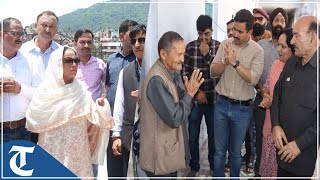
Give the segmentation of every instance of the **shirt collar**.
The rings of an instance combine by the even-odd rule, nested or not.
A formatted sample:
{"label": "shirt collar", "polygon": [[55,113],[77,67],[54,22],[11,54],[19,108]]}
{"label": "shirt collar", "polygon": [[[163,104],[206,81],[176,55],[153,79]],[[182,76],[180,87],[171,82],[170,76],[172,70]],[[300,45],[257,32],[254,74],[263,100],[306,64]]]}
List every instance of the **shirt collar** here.
{"label": "shirt collar", "polygon": [[[18,58],[21,58],[23,56],[21,52],[19,51],[21,50],[18,50],[16,55],[11,59],[10,60],[14,60]],[[2,59],[8,61],[9,61],[9,60],[6,56],[5,58],[1,52],[0,55],[1,58],[0,59]]]}
{"label": "shirt collar", "polygon": [[317,68],[317,55],[319,58],[320,53],[319,55],[320,48],[320,46],[316,52],[315,52],[313,56],[310,60],[309,62],[312,67]]}
{"label": "shirt collar", "polygon": [[96,57],[95,57],[91,55],[89,61],[86,63],[91,63],[89,64],[96,62],[97,61]]}
{"label": "shirt collar", "polygon": [[[36,35],[31,41],[30,43],[32,44],[26,48],[30,47],[29,48],[29,49],[26,50],[30,51],[35,49],[39,49],[39,47],[37,47],[35,43],[35,39],[38,37]],[[49,47],[46,51],[49,49],[51,49],[53,51],[59,48],[59,45],[53,40],[51,40],[51,43]]]}
{"label": "shirt collar", "polygon": [[310,60],[304,65],[302,65],[302,57],[298,57],[298,59],[300,60],[296,61],[296,66],[303,67],[307,65],[308,64],[309,64],[314,68],[316,69],[317,67],[317,54],[319,57],[319,53],[320,49],[319,47],[318,49],[314,54]]}
{"label": "shirt collar", "polygon": [[135,60],[138,64],[140,68],[141,66],[137,58],[137,56]]}
{"label": "shirt collar", "polygon": [[121,46],[121,49],[119,49],[116,55],[116,56],[121,55],[123,57],[124,57],[131,56],[133,53],[132,49],[131,52],[126,56],[125,56],[123,52],[123,48]]}

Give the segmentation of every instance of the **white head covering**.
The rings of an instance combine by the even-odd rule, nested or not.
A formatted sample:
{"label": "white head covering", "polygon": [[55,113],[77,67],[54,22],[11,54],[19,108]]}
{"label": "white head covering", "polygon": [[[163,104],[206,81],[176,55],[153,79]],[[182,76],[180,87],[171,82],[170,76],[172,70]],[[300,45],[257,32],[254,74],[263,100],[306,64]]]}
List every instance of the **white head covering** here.
{"label": "white head covering", "polygon": [[26,113],[27,122],[26,127],[31,131],[39,133],[53,129],[60,126],[73,119],[77,118],[81,116],[91,116],[91,111],[96,108],[96,107],[89,93],[83,85],[75,78],[72,83],[66,85],[63,79],[63,64],[62,59],[64,50],[67,48],[77,51],[70,47],[63,47],[54,51],[51,56],[49,60],[48,66],[45,73],[45,78],[41,85],[37,88],[34,94],[31,102],[29,108]]}

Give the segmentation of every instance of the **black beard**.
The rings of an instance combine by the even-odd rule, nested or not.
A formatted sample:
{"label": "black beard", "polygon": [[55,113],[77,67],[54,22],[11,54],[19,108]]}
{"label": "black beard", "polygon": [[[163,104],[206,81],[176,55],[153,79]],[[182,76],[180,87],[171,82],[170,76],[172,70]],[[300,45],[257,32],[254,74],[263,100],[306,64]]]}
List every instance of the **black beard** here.
{"label": "black beard", "polygon": [[280,33],[283,29],[282,26],[278,25],[276,27],[272,27],[272,36],[276,38],[277,40],[279,37]]}
{"label": "black beard", "polygon": [[253,36],[262,36],[265,30],[265,26],[263,26],[257,23],[256,22],[253,26],[253,34],[252,32]]}

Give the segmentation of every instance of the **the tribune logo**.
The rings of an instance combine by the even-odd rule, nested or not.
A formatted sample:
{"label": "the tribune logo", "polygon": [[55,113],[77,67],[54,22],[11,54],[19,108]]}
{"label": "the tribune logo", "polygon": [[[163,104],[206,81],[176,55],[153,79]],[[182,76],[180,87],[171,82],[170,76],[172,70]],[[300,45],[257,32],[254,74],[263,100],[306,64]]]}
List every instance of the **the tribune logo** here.
{"label": "the tribune logo", "polygon": [[[28,170],[26,170],[20,169],[26,165],[26,154],[29,153],[33,153],[35,147],[33,145],[33,147],[15,146],[15,145],[10,149],[9,154],[12,152],[16,152],[17,153],[13,155],[10,160],[10,167],[12,171],[16,174],[20,176],[32,176],[33,172],[34,169]],[[19,155],[20,157],[19,167],[18,165],[17,167],[17,159]]]}

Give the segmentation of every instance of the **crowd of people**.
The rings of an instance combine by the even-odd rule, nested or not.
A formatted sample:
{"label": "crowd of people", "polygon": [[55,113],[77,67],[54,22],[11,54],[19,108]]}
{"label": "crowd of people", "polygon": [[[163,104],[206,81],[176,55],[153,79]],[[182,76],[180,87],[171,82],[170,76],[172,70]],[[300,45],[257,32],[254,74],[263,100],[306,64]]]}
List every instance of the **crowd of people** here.
{"label": "crowd of people", "polygon": [[[230,177],[239,177],[241,164],[245,164],[245,171],[259,177],[310,177],[314,174],[317,155],[317,84],[317,68],[319,53],[319,20],[314,16],[303,16],[297,19],[292,27],[288,27],[288,13],[280,7],[273,10],[270,15],[263,9],[255,8],[251,11],[242,8],[227,24],[227,38],[221,42],[213,39],[212,17],[200,14],[196,22],[197,39],[187,43],[179,33],[170,30],[161,35],[158,42],[158,58],[140,83],[147,27],[133,20],[124,20],[119,26],[119,37],[122,44],[119,51],[109,56],[106,62],[92,55],[94,34],[88,29],[79,29],[74,35],[74,47],[60,46],[53,39],[57,32],[59,19],[53,11],[44,11],[38,15],[35,24],[37,35],[30,41],[23,43],[24,34],[22,24],[18,19],[9,17],[2,20],[0,28],[1,54],[2,63],[0,69],[1,115],[2,143],[14,140],[25,140],[37,143],[78,177],[89,178],[97,177],[99,164],[102,165],[106,155],[108,177],[126,177],[129,168],[134,168],[134,177],[143,177],[176,179],[178,171],[190,166],[188,177],[196,177],[200,169],[199,140],[201,122],[203,117],[207,126],[209,166],[213,177],[225,177],[225,173],[230,172]],[[244,143],[246,152],[242,157],[241,150]],[[133,167],[128,163],[131,157],[133,161]],[[266,30],[269,22],[272,29]]]}

